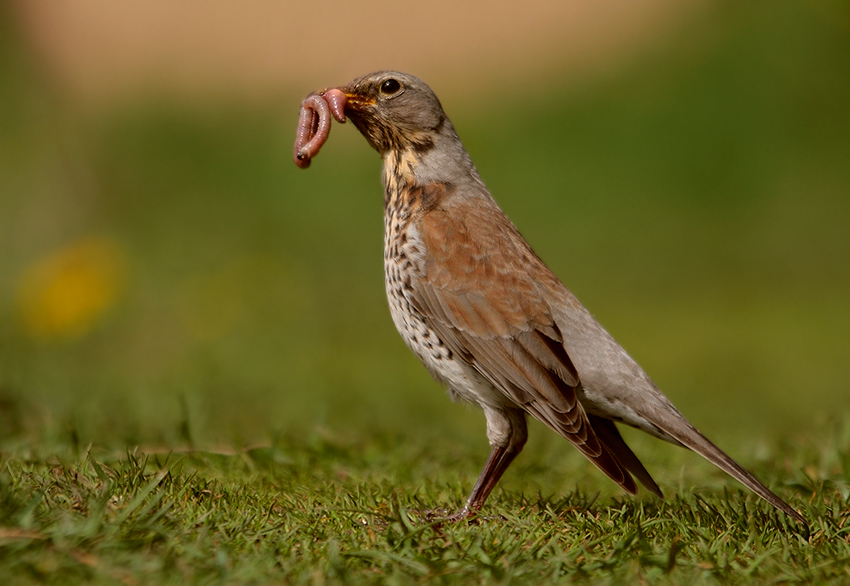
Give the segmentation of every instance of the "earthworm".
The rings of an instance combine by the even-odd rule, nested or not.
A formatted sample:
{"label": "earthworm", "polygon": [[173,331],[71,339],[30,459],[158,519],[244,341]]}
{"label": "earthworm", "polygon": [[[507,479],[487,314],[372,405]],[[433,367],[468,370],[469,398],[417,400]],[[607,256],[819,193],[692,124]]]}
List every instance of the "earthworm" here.
{"label": "earthworm", "polygon": [[302,103],[294,150],[294,159],[297,166],[303,169],[309,166],[312,158],[316,156],[328,137],[331,125],[331,114],[339,122],[344,123],[346,119],[344,111],[347,96],[340,90],[335,88],[312,93],[306,97]]}
{"label": "earthworm", "polygon": [[323,94],[324,99],[329,105],[330,110],[336,120],[342,123],[346,123],[346,118],[344,110],[347,100],[346,94],[340,89],[333,88],[326,90]]}

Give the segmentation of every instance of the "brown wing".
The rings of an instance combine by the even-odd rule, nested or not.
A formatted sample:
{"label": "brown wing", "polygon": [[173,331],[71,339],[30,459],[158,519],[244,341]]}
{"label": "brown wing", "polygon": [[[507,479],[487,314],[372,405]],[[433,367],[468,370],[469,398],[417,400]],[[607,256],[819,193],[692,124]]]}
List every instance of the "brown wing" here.
{"label": "brown wing", "polygon": [[[628,492],[636,493],[636,486],[628,470],[633,472],[655,492],[658,488],[622,440],[612,423],[613,433],[606,427],[603,434],[615,439],[613,451],[597,434],[576,396],[579,377],[564,348],[561,334],[553,319],[546,298],[550,295],[569,295],[557,279],[534,253],[513,225],[490,200],[473,200],[459,204],[449,201],[423,215],[417,224],[426,250],[426,274],[413,283],[413,302],[446,345],[458,356],[463,356],[473,367],[521,408],[566,438],[598,467]],[[624,462],[617,458],[623,447],[629,453]]]}

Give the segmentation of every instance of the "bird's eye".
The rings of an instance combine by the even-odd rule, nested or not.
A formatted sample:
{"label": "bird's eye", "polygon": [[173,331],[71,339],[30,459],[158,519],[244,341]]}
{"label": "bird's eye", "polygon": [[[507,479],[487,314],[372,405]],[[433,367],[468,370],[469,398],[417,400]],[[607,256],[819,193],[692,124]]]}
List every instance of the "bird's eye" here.
{"label": "bird's eye", "polygon": [[400,82],[395,79],[391,78],[384,81],[381,86],[381,93],[387,95],[391,95],[395,94],[401,90],[401,86]]}

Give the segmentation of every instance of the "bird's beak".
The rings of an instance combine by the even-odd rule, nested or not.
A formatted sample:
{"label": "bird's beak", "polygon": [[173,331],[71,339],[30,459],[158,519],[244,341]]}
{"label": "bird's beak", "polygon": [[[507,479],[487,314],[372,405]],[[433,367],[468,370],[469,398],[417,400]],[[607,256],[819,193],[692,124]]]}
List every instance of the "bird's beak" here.
{"label": "bird's beak", "polygon": [[361,111],[366,107],[371,106],[375,104],[375,99],[367,97],[354,91],[341,88],[346,97],[346,108],[349,108],[355,112]]}

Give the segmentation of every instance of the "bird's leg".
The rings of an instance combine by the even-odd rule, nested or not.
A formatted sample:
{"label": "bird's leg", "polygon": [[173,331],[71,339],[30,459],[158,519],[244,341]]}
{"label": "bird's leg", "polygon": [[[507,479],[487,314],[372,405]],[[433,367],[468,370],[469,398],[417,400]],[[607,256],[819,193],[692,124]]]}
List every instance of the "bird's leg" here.
{"label": "bird's leg", "polygon": [[464,507],[456,513],[448,517],[448,521],[459,521],[469,518],[480,510],[489,495],[511,463],[520,451],[510,446],[506,447],[494,446],[480,475]]}
{"label": "bird's leg", "polygon": [[479,477],[464,507],[459,511],[447,519],[451,521],[459,521],[471,517],[480,510],[489,495],[511,463],[522,450],[527,440],[527,431],[525,414],[522,410],[514,408],[494,407],[487,405],[482,405],[486,420],[488,440],[492,447],[491,452]]}

